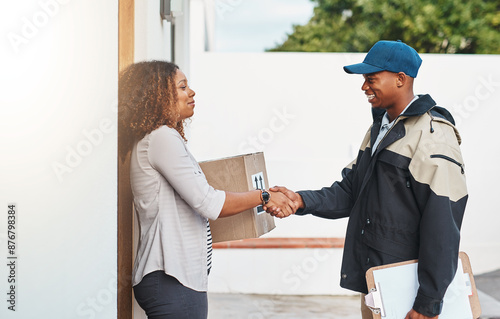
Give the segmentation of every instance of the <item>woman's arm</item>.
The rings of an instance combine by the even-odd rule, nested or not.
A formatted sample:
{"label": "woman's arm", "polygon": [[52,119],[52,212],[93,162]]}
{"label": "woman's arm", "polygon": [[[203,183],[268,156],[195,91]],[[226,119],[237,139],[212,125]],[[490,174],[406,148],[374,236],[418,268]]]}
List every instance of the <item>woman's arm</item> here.
{"label": "woman's arm", "polygon": [[[216,190],[209,185],[202,171],[188,152],[184,142],[178,132],[168,127],[162,127],[151,134],[148,142],[145,146],[147,151],[147,159],[154,170],[161,174],[176,193],[196,212],[206,218],[214,220],[218,218],[226,196],[224,192]],[[142,165],[147,168],[147,162]],[[150,175],[155,173],[152,169]]]}
{"label": "woman's arm", "polygon": [[[192,208],[205,217],[212,219],[223,217],[231,216],[262,204],[261,191],[257,190],[239,193],[233,192],[224,192],[213,189],[208,183],[205,177],[193,163],[180,136],[173,129],[164,128],[157,131],[151,139],[149,147],[149,159],[153,168],[155,168],[169,183],[175,190]],[[271,196],[270,200],[266,206],[275,206],[280,209],[281,215],[290,215],[295,211],[293,208],[294,203],[281,193],[268,191]]]}
{"label": "woman's arm", "polygon": [[[262,204],[261,190],[254,190],[252,191],[239,193],[235,192],[226,192],[226,198],[219,217],[226,217],[234,215]],[[264,208],[269,207],[276,207],[277,212],[281,212],[282,214],[287,216],[294,213],[294,206],[295,204],[282,193],[278,192],[269,191],[270,195],[270,200]]]}

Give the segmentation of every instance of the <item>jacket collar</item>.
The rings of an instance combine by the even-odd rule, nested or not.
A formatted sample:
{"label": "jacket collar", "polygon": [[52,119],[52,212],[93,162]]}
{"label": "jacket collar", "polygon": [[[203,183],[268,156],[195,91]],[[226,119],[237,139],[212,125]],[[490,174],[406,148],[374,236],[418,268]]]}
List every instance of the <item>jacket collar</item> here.
{"label": "jacket collar", "polygon": [[410,105],[406,111],[402,114],[401,115],[406,117],[419,116],[427,112],[436,106],[436,102],[427,94],[423,95],[419,95],[419,98]]}
{"label": "jacket collar", "polygon": [[[436,118],[440,118],[449,122],[454,129],[459,145],[461,141],[460,135],[455,127],[455,122],[449,111],[442,107],[437,106],[434,100],[427,94],[418,96],[420,97],[412,103],[406,110],[405,112],[396,118],[396,122],[393,127],[393,128],[399,124],[402,128],[402,131],[395,132],[391,128],[388,138],[384,139],[378,147],[382,150],[384,147],[405,135],[404,128],[399,122],[398,119],[403,120],[410,117],[419,116],[429,112],[432,119],[430,123],[431,134],[433,132],[432,123]],[[374,121],[371,130],[371,145],[373,145],[378,134],[383,117],[385,113],[385,110],[376,109],[372,108],[372,114]]]}
{"label": "jacket collar", "polygon": [[[436,104],[435,101],[427,94],[423,95],[419,95],[419,98],[412,103],[401,116],[404,115],[405,117],[418,116],[423,114],[427,112],[437,105]],[[372,114],[374,122],[381,122],[382,117],[385,113],[385,110],[381,109],[372,108]]]}

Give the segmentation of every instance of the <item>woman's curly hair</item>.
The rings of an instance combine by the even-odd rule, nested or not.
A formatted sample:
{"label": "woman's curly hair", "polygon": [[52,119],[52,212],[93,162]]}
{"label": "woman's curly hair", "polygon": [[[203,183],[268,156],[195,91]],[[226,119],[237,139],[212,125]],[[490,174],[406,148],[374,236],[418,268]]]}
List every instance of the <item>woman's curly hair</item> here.
{"label": "woman's curly hair", "polygon": [[120,157],[124,160],[136,141],[160,127],[166,125],[177,130],[184,140],[186,140],[184,133],[184,121],[179,119],[180,115],[177,105],[177,92],[174,80],[177,71],[179,67],[173,63],[162,61],[146,61],[133,64],[122,71],[119,77],[119,95],[118,102],[119,112],[118,119],[119,125]]}

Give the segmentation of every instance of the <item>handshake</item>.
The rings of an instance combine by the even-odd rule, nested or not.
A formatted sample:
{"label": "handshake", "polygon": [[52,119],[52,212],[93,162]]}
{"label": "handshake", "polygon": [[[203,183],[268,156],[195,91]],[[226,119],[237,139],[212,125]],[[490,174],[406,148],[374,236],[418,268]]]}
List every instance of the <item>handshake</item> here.
{"label": "handshake", "polygon": [[300,208],[304,208],[304,204],[301,196],[285,187],[279,186],[275,186],[269,189],[270,197],[270,201],[263,207],[266,212],[275,217],[282,218],[287,217],[293,214]]}

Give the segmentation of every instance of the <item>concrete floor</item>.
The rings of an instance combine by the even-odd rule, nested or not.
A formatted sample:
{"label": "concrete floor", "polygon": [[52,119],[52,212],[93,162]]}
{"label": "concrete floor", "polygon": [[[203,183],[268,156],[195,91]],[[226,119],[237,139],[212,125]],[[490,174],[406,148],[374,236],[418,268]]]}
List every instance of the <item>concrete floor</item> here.
{"label": "concrete floor", "polygon": [[250,295],[228,294],[209,294],[209,319],[328,319],[334,318],[355,319],[360,319],[360,297],[338,296],[294,296]]}

